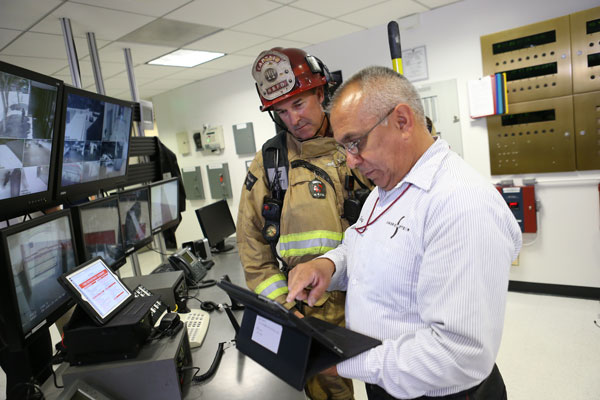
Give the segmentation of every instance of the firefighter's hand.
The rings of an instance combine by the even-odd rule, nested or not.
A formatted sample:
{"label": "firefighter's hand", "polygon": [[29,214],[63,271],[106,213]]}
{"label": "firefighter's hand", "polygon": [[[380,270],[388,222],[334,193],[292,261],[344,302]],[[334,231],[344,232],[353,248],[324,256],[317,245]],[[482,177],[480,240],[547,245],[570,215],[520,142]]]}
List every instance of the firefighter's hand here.
{"label": "firefighter's hand", "polygon": [[305,301],[312,307],[327,289],[331,280],[335,267],[334,263],[330,260],[325,258],[318,258],[305,263],[299,264],[290,271],[288,277],[288,284],[289,292],[286,301],[290,302],[294,300]]}

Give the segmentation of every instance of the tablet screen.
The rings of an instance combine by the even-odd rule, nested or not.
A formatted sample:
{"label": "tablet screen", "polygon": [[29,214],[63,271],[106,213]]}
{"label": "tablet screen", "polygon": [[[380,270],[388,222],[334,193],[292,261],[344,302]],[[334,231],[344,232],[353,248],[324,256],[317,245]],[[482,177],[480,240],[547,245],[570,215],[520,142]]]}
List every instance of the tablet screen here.
{"label": "tablet screen", "polygon": [[106,318],[109,314],[130,298],[132,294],[113,272],[107,266],[102,259],[98,259],[93,262],[85,266],[66,276],[67,280],[74,289],[79,293],[81,298],[89,304],[102,319]]}

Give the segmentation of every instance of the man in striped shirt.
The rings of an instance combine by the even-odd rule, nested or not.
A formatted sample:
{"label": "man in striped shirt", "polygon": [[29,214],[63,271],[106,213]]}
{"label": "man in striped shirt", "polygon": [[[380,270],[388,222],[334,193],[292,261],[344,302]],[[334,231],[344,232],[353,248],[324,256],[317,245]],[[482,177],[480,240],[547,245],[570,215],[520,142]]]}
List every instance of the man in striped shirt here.
{"label": "man in striped shirt", "polygon": [[358,221],[346,230],[342,244],[319,258],[297,266],[289,275],[289,292],[287,300],[306,300],[312,305],[324,290],[347,290],[346,309],[346,324],[349,329],[380,339],[383,344],[328,369],[327,373],[366,381],[369,399],[506,399],[506,389],[495,363],[501,339],[510,266],[521,248],[521,233],[516,220],[495,188],[451,150],[443,139],[434,140],[427,130],[422,106],[416,90],[405,78],[387,67],[369,67],[359,72],[341,86],[331,103],[331,120],[335,139],[346,148],[349,167],[356,167],[377,185],[365,203]]}

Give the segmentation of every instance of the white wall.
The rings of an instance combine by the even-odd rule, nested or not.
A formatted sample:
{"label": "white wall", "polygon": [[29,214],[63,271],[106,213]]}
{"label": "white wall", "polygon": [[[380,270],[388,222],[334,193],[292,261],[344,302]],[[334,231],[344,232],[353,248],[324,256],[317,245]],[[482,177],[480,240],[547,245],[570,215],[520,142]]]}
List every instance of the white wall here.
{"label": "white wall", "polygon": [[[544,0],[464,0],[458,3],[422,14],[418,26],[401,31],[402,45],[405,49],[426,45],[430,80],[418,84],[453,79],[457,79],[464,155],[465,160],[485,176],[490,176],[488,141],[485,121],[469,119],[466,81],[482,76],[480,36],[568,14],[597,6],[597,0],[548,1]],[[518,183],[522,177],[536,177],[540,182],[561,179],[571,181],[565,184],[542,183],[537,188],[536,196],[542,207],[539,216],[539,233],[537,237],[524,236],[524,240],[528,245],[523,248],[519,266],[512,269],[511,280],[570,285],[600,287],[600,223],[598,186],[600,171],[490,177],[491,182],[514,177]],[[257,148],[274,134],[274,127],[268,116],[258,110],[259,102],[248,67],[204,80],[153,98],[160,139],[176,153],[175,133],[184,130],[190,133],[201,128],[203,124],[223,125],[226,147],[224,154],[204,156],[193,151],[191,155],[178,157],[180,167],[202,166],[208,200],[188,202],[188,208],[177,234],[179,241],[201,238],[202,234],[192,210],[212,201],[206,181],[206,165],[215,162],[228,162],[234,194],[233,200],[229,202],[234,218],[237,214],[240,192],[245,176],[245,162],[250,156],[239,157],[235,152],[232,125],[253,121]],[[322,59],[332,71],[341,69],[345,79],[367,65],[380,65],[391,66],[386,25],[374,28],[310,47],[308,51]]]}

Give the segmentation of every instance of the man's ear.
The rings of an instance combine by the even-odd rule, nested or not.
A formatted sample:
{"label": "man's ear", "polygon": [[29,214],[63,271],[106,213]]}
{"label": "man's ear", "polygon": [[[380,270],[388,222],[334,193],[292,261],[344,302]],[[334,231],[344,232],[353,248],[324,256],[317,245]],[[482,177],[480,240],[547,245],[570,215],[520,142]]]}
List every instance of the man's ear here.
{"label": "man's ear", "polygon": [[391,121],[394,125],[394,127],[406,133],[414,131],[415,120],[414,113],[410,107],[407,104],[401,103],[396,106],[394,110],[390,116]]}
{"label": "man's ear", "polygon": [[318,98],[319,104],[322,104],[324,100],[324,88],[323,86],[319,86],[315,88],[315,94],[316,94]]}

